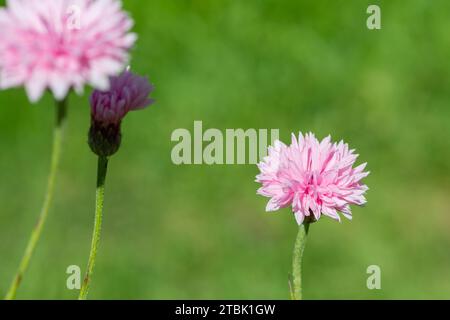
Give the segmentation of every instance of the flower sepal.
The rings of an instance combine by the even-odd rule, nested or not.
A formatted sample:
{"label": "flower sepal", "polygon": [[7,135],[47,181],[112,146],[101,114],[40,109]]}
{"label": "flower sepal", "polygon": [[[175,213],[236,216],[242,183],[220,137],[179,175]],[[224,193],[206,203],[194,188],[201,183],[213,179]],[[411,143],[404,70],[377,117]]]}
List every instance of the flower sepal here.
{"label": "flower sepal", "polygon": [[91,150],[97,155],[103,157],[108,157],[113,155],[117,152],[120,147],[121,143],[121,133],[120,124],[111,124],[104,126],[99,123],[94,121],[91,126],[89,132],[88,144],[89,144]]}

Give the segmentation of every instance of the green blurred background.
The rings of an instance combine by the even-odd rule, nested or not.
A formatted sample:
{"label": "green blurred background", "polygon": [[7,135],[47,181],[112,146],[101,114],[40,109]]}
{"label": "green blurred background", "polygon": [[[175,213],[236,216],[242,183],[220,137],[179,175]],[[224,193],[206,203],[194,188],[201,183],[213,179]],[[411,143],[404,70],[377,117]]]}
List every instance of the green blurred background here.
{"label": "green blurred background", "polygon": [[[202,120],[204,128],[279,128],[282,140],[287,141],[291,132],[313,131],[321,138],[329,134],[335,139],[343,139],[360,153],[359,162],[368,162],[371,175],[365,180],[370,188],[366,208],[353,208],[354,220],[340,224],[325,217],[311,227],[305,256],[304,295],[307,299],[358,298],[450,298],[450,33],[450,2],[444,0],[378,1],[301,1],[297,0],[203,1],[125,1],[125,7],[135,19],[139,40],[132,54],[132,69],[141,74],[148,74],[155,85],[156,104],[143,112],[129,115],[123,125],[124,138],[121,150],[110,162],[102,239],[90,295],[92,299],[240,298],[284,299],[289,297],[287,280],[297,226],[288,208],[272,215],[264,212],[267,199],[256,195],[257,184],[253,181],[258,170],[255,165],[175,166],[171,161],[171,132],[178,127],[192,130],[194,120]],[[56,195],[44,233],[18,294],[21,299],[73,299],[79,293],[66,288],[66,268],[70,265],[86,266],[93,224],[96,159],[86,144],[89,116],[88,89],[83,97],[71,96],[69,122]],[[0,294],[5,294],[17,266],[43,200],[49,163],[54,107],[49,93],[36,105],[30,106],[22,88],[0,92],[0,202]],[[380,4],[382,12],[382,31],[371,31],[366,28],[368,4]],[[382,290],[366,289],[366,267],[379,264],[382,272]]]}

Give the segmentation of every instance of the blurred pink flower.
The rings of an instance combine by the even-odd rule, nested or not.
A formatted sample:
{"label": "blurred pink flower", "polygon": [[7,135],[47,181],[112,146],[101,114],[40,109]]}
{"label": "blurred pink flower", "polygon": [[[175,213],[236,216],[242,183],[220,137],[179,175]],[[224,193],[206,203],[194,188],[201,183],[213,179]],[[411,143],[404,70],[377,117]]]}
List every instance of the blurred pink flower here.
{"label": "blurred pink flower", "polygon": [[94,90],[90,99],[92,120],[101,126],[118,125],[126,114],[130,111],[142,109],[153,103],[153,100],[148,97],[153,90],[153,86],[149,82],[147,78],[135,75],[127,70],[117,77],[111,77],[110,82],[110,89],[107,91]]}
{"label": "blurred pink flower", "polygon": [[45,89],[49,88],[57,100],[62,100],[71,88],[81,93],[84,85],[88,83],[96,88],[108,90],[108,76],[117,75],[128,61],[128,49],[132,47],[137,36],[129,31],[134,23],[121,8],[121,0],[8,0],[6,8],[0,8],[0,88],[9,88],[24,85],[29,98],[33,102],[37,101],[42,95]]}
{"label": "blurred pink flower", "polygon": [[369,188],[360,181],[370,173],[364,171],[366,163],[353,168],[354,162],[358,156],[342,141],[332,144],[330,136],[319,142],[311,132],[304,136],[300,133],[298,139],[292,134],[292,144],[288,146],[277,140],[273,147],[269,147],[268,154],[258,166],[261,172],[256,178],[257,182],[261,183],[262,187],[258,190],[258,194],[271,198],[266,207],[266,211],[275,211],[281,208],[291,206],[298,224],[302,224],[305,220],[309,222],[317,221],[322,214],[340,221],[339,211],[348,219],[352,219],[350,205],[362,205],[366,203],[364,195]]}

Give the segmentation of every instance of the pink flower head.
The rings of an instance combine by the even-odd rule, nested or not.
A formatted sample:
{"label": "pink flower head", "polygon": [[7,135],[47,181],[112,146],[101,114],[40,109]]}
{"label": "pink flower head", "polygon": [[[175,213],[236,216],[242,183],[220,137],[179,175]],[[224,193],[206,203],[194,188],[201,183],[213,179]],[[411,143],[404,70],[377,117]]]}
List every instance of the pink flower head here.
{"label": "pink flower head", "polygon": [[24,85],[29,98],[33,102],[37,101],[48,87],[56,98],[61,101],[72,87],[81,94],[84,85],[88,83],[95,87],[104,90],[108,89],[108,78],[120,72],[128,60],[128,51],[133,45],[137,36],[129,31],[134,23],[121,8],[121,1],[117,0],[7,0],[7,7],[0,10],[0,88],[4,89]]}
{"label": "pink flower head", "polygon": [[342,141],[332,144],[330,135],[319,142],[311,132],[304,136],[300,133],[298,139],[292,134],[292,144],[288,146],[279,141],[275,142],[274,146],[268,148],[268,155],[258,166],[261,172],[256,178],[257,182],[261,183],[262,187],[258,190],[258,194],[271,198],[266,207],[266,211],[272,211],[291,206],[298,224],[302,224],[305,220],[310,222],[319,220],[321,213],[336,220],[340,221],[339,211],[348,219],[352,219],[350,205],[362,205],[366,203],[364,195],[369,188],[360,181],[370,173],[364,171],[366,163],[353,168],[354,163],[358,156]]}
{"label": "pink flower head", "polygon": [[105,91],[95,90],[92,94],[90,99],[92,120],[102,126],[114,125],[118,125],[127,113],[134,110],[142,109],[153,103],[153,100],[148,97],[153,90],[153,86],[149,82],[147,78],[135,75],[128,70],[116,77],[111,77],[110,82],[110,87],[109,91]]}

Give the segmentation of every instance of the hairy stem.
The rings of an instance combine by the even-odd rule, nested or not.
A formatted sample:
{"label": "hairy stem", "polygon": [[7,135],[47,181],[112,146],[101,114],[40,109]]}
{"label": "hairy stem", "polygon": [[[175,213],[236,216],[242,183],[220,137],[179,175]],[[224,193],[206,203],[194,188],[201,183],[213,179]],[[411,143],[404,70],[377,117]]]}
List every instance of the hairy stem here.
{"label": "hairy stem", "polygon": [[100,156],[98,159],[97,186],[96,193],[96,201],[95,218],[94,227],[89,258],[87,268],[86,274],[82,285],[79,296],[79,300],[86,300],[91,280],[93,273],[99,243],[100,239],[102,218],[104,198],[105,182],[107,170],[108,161],[107,157]]}
{"label": "hairy stem", "polygon": [[61,101],[56,101],[56,119],[53,136],[53,145],[52,150],[50,170],[48,178],[46,193],[44,201],[36,224],[33,229],[23,256],[18,269],[5,298],[7,300],[13,300],[16,296],[17,290],[21,283],[25,273],[28,268],[30,261],[42,232],[42,230],[45,224],[53,197],[55,182],[60,160],[63,136],[67,112],[67,100],[65,99]]}
{"label": "hairy stem", "polygon": [[309,227],[309,223],[305,222],[299,226],[298,234],[296,240],[293,253],[293,258],[292,265],[293,271],[292,271],[291,292],[291,300],[302,300],[302,283],[303,285],[302,276],[302,261]]}

